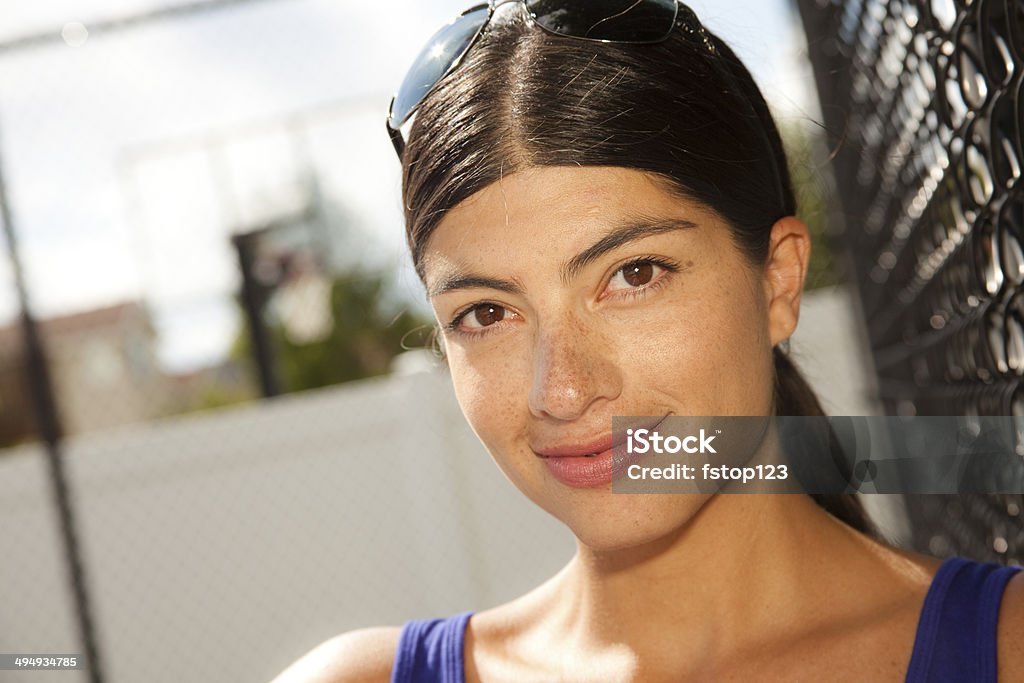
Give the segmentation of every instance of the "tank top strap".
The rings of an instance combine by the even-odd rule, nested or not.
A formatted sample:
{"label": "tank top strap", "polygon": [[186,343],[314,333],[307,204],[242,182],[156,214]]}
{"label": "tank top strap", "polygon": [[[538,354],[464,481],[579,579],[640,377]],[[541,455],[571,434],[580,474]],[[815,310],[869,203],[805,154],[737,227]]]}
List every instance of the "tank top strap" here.
{"label": "tank top strap", "polygon": [[940,683],[966,681],[981,683],[997,683],[996,662],[997,651],[996,630],[1001,599],[1006,584],[1020,568],[980,562],[956,557],[945,560],[938,570],[927,593],[919,619],[914,646],[905,683]]}
{"label": "tank top strap", "polygon": [[465,679],[463,652],[466,627],[473,612],[464,612],[450,617],[425,620],[412,620],[405,623],[401,632],[392,669],[391,683],[464,683]]}

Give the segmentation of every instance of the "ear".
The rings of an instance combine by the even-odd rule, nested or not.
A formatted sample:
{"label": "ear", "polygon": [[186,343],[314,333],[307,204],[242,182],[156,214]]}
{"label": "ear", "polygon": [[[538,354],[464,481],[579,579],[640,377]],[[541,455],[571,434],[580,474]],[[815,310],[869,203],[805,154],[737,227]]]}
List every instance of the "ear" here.
{"label": "ear", "polygon": [[770,339],[772,347],[789,338],[795,330],[798,322],[801,296],[810,258],[811,244],[809,232],[805,223],[795,216],[788,216],[778,220],[772,227],[767,259],[764,268],[764,289],[766,298]]}

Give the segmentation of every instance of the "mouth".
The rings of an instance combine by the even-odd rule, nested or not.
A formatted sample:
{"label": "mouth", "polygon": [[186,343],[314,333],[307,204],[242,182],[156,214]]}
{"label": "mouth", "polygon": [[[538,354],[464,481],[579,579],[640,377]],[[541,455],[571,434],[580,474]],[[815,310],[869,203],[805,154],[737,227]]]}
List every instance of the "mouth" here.
{"label": "mouth", "polygon": [[[542,448],[531,448],[538,457],[545,458],[576,457],[596,457],[626,443],[627,436],[624,428],[617,439],[613,433],[600,438],[557,446]],[[663,423],[666,418],[673,413],[669,413],[658,419],[652,424],[647,425],[643,424],[628,425],[628,428],[654,430]]]}
{"label": "mouth", "polygon": [[[542,449],[534,449],[534,453],[542,460],[551,474],[562,483],[575,488],[590,488],[607,484],[620,475],[640,456],[628,453],[623,447],[626,441],[626,434],[624,429],[621,437],[617,439],[612,435],[582,443]],[[633,425],[632,429],[641,429],[656,430],[671,413],[670,412],[650,425]]]}

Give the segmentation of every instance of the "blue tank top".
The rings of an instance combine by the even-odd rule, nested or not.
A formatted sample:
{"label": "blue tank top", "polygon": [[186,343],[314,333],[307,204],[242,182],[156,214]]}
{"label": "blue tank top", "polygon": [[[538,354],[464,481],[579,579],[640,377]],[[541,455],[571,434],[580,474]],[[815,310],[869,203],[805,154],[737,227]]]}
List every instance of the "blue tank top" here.
{"label": "blue tank top", "polygon": [[[905,683],[996,683],[996,627],[1000,602],[1006,583],[1020,568],[951,557],[941,564],[927,592],[919,619]],[[465,683],[464,654],[465,631],[472,612],[464,612],[447,618],[409,621],[403,627],[398,644],[391,679],[392,683]]]}

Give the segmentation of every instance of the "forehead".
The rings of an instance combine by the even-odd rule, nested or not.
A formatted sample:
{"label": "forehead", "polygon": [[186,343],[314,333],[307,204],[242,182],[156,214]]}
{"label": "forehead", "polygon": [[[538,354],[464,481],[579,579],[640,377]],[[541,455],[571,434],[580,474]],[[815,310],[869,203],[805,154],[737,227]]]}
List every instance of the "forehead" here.
{"label": "forehead", "polygon": [[431,273],[448,265],[477,263],[481,261],[511,264],[549,254],[561,254],[587,247],[612,226],[638,218],[680,218],[703,224],[714,219],[710,210],[671,191],[667,181],[645,172],[620,167],[534,167],[518,171],[486,187],[449,210],[430,237],[423,252],[424,272],[429,283]]}

